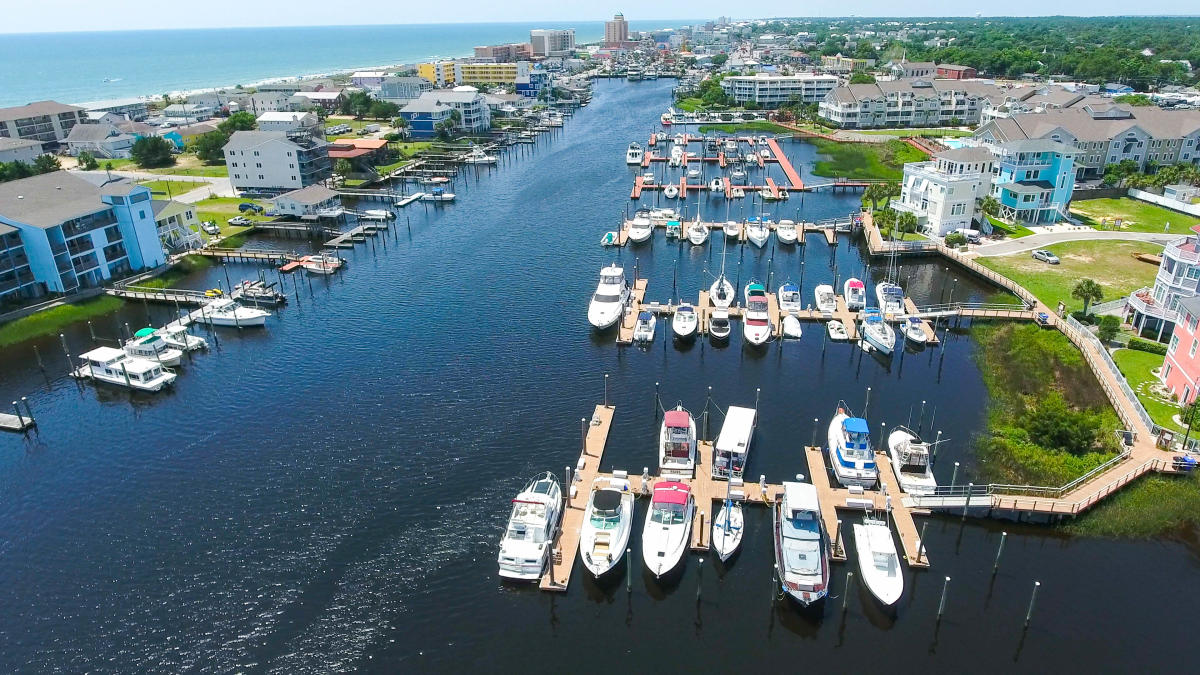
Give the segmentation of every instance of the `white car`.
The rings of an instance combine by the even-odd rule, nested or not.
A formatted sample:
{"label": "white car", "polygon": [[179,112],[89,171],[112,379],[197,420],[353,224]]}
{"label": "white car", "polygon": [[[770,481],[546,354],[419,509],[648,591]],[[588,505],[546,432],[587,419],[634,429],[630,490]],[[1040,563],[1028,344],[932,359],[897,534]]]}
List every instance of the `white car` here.
{"label": "white car", "polygon": [[1032,252],[1032,258],[1054,265],[1059,264],[1060,260],[1056,255],[1047,250],[1041,249],[1037,249]]}

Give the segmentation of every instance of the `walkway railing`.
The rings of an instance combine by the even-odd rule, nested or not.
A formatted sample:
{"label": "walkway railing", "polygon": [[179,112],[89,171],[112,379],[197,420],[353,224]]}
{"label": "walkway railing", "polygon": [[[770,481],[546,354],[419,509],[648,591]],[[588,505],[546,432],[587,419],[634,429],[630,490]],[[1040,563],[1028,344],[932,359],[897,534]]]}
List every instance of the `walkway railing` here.
{"label": "walkway railing", "polygon": [[1035,496],[1051,499],[1058,499],[1068,494],[1097,477],[1107,472],[1115,466],[1127,460],[1131,454],[1127,449],[1086,473],[1064,485],[1056,487],[1028,485],[1003,484],[963,485],[939,486],[932,494],[913,496],[914,503],[924,506],[929,506],[929,502],[922,502],[923,499],[958,498],[1000,495]]}
{"label": "walkway railing", "polygon": [[[1098,360],[1113,376],[1120,385],[1121,392],[1126,400],[1145,426],[1150,430],[1152,434],[1157,436],[1161,427],[1154,422],[1136,394],[1129,386],[1124,376],[1101,341],[1071,315],[1062,320],[1064,332],[1076,342],[1082,340],[1091,344],[1094,350],[1081,349],[1094,369],[1098,369],[1090,351],[1093,351],[1101,356]],[[1115,406],[1120,414],[1120,406]]]}

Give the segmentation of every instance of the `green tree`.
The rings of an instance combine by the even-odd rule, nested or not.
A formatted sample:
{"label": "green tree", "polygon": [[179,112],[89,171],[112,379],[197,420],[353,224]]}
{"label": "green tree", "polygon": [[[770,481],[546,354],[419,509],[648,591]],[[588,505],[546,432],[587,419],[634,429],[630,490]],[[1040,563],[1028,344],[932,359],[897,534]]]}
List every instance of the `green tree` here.
{"label": "green tree", "polygon": [[98,162],[93,154],[87,151],[81,151],[77,157],[80,167],[86,170],[95,170],[99,168]]}
{"label": "green tree", "polygon": [[878,208],[878,202],[882,200],[888,200],[892,195],[891,185],[887,183],[872,183],[865,188],[863,196],[871,202],[871,210],[874,211]]}
{"label": "green tree", "polygon": [[910,212],[899,212],[896,217],[896,228],[903,233],[913,233],[917,232],[918,222],[916,215]]}
{"label": "green tree", "polygon": [[334,165],[334,173],[344,178],[353,171],[353,166],[349,160],[343,158],[336,161]]}
{"label": "green tree", "polygon": [[1114,103],[1124,104],[1136,107],[1142,107],[1155,105],[1153,100],[1147,94],[1129,94],[1117,96],[1112,99]]}
{"label": "green tree", "polygon": [[1071,297],[1084,303],[1083,314],[1087,315],[1089,306],[1094,302],[1099,302],[1103,297],[1103,289],[1098,283],[1091,279],[1087,278],[1083,278],[1076,282],[1071,292]]}
{"label": "green tree", "polygon": [[1120,331],[1120,318],[1110,315],[1106,315],[1100,318],[1098,329],[1097,336],[1101,341],[1106,343],[1114,340]]}
{"label": "green tree", "polygon": [[729,57],[728,54],[723,53],[719,53],[712,56],[711,61],[713,65],[718,67],[723,66],[727,62]]}
{"label": "green tree", "polygon": [[200,160],[207,163],[216,163],[224,160],[223,147],[228,143],[229,135],[223,131],[217,130],[200,135],[192,142],[191,148]]}
{"label": "green tree", "polygon": [[131,155],[137,165],[142,168],[151,168],[169,166],[174,164],[173,146],[167,139],[157,136],[140,137],[131,148]]}
{"label": "green tree", "polygon": [[998,214],[1000,207],[1000,202],[992,195],[986,195],[981,201],[980,207],[983,213],[990,216],[995,216]]}
{"label": "green tree", "polygon": [[61,164],[59,160],[56,156],[48,154],[42,154],[35,158],[33,164],[33,169],[36,174],[43,174],[61,170]]}
{"label": "green tree", "polygon": [[874,75],[864,72],[855,72],[850,76],[849,84],[872,84],[876,83],[876,79]]}
{"label": "green tree", "polygon": [[247,111],[240,111],[232,114],[218,125],[218,129],[228,137],[237,131],[247,131],[257,129],[257,124],[255,116],[251,113]]}

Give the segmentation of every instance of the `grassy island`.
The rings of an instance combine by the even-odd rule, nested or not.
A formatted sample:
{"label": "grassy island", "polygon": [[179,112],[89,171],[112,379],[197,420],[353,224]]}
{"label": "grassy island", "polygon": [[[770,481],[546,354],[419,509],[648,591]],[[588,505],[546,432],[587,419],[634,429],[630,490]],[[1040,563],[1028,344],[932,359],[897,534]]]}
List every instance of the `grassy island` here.
{"label": "grassy island", "polygon": [[811,138],[822,157],[816,163],[812,171],[815,176],[872,179],[902,180],[904,163],[919,162],[928,159],[928,155],[903,141],[889,140],[884,143],[846,143]]}

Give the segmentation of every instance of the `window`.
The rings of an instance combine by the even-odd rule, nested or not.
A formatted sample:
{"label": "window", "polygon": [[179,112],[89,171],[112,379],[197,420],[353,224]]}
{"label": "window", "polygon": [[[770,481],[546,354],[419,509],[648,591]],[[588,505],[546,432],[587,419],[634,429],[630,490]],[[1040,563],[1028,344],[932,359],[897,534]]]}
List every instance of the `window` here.
{"label": "window", "polygon": [[1197,348],[1200,347],[1200,340],[1193,338],[1189,352],[1189,358],[1194,358],[1197,352]]}
{"label": "window", "polygon": [[145,211],[143,210],[139,210],[139,217],[140,219],[144,219],[145,217]]}
{"label": "window", "polygon": [[959,203],[952,206],[951,215],[963,215],[965,212],[965,204]]}
{"label": "window", "polygon": [[1173,335],[1170,342],[1168,349],[1168,353],[1174,354],[1177,348],[1179,340],[1177,335]]}
{"label": "window", "polygon": [[1189,313],[1186,318],[1186,322],[1188,327],[1188,332],[1193,334],[1196,330],[1197,324],[1197,317],[1192,315]]}
{"label": "window", "polygon": [[256,163],[256,168],[262,168],[262,164],[260,163]]}

